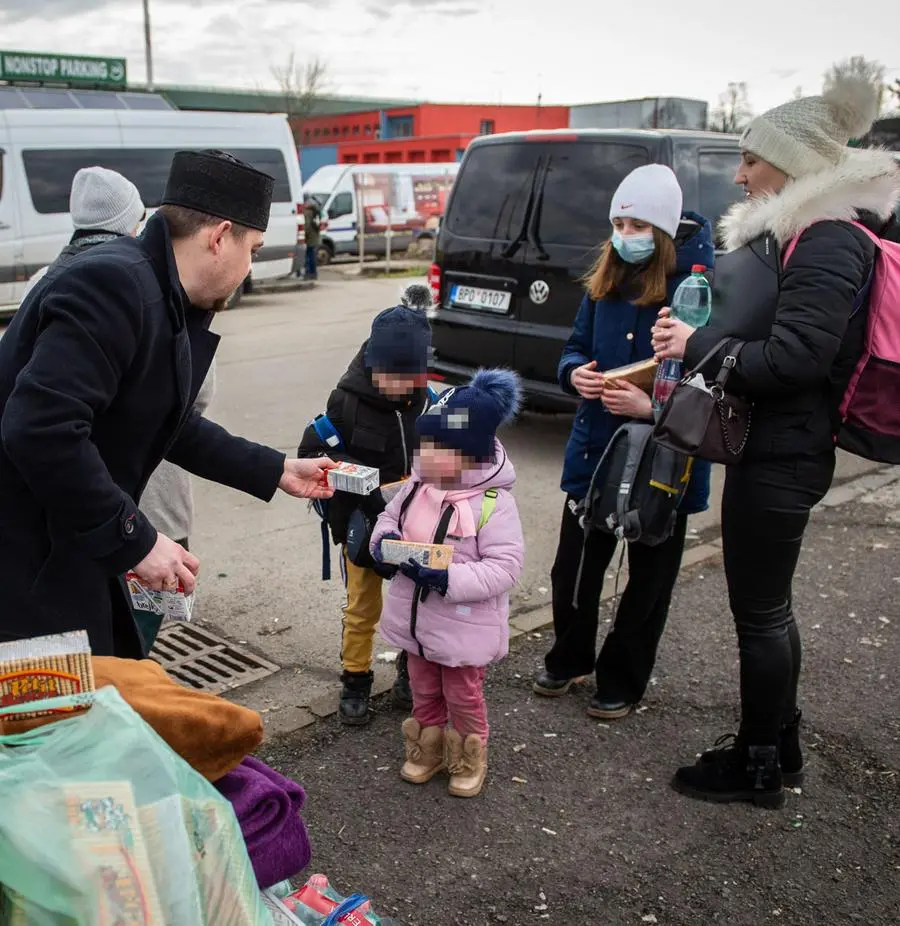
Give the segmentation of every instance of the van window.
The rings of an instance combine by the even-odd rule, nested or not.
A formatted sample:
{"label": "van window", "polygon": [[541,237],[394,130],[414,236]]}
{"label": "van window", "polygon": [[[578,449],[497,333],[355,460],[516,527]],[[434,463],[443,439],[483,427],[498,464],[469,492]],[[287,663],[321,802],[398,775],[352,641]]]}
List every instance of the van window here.
{"label": "van window", "polygon": [[471,149],[460,172],[447,221],[448,230],[454,234],[473,238],[511,240],[517,236],[522,226],[539,152],[535,144],[487,144]]}
{"label": "van window", "polygon": [[544,148],[546,175],[544,184],[538,235],[543,244],[574,245],[590,248],[609,235],[609,212],[613,194],[626,175],[637,167],[650,162],[650,152],[642,147],[622,144],[574,143],[548,145]]}
{"label": "van window", "polygon": [[[152,149],[120,148],[116,149],[83,149],[25,150],[22,156],[31,197],[36,211],[42,214],[67,213],[69,209],[69,193],[74,175],[80,168],[97,165],[117,171],[129,179],[137,186],[144,204],[149,207],[158,206],[162,198],[171,163],[176,149]],[[292,203],[293,199],[283,153],[278,149],[243,149],[227,148],[228,153],[275,177],[273,203]]]}
{"label": "van window", "polygon": [[353,213],[353,205],[352,194],[349,192],[343,192],[336,195],[328,210],[328,218],[335,219]]}
{"label": "van window", "polygon": [[698,203],[701,214],[712,222],[715,229],[719,218],[728,208],[743,197],[742,189],[734,184],[734,178],[739,164],[740,156],[738,150],[720,151],[700,151],[698,155],[699,175],[699,192]]}

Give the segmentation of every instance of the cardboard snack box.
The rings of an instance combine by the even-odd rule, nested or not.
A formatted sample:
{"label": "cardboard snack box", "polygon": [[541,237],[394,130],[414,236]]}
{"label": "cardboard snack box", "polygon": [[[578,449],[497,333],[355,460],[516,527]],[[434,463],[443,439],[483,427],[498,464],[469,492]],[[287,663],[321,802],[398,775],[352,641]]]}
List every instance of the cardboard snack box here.
{"label": "cardboard snack box", "polygon": [[654,359],[645,360],[630,364],[607,371],[603,373],[605,379],[613,382],[622,381],[627,381],[640,388],[651,395],[659,362]]}
{"label": "cardboard snack box", "polygon": [[385,564],[400,565],[412,559],[427,568],[446,570],[452,562],[453,556],[453,546],[445,544],[428,544],[397,540],[383,540],[382,545],[382,553]]}
{"label": "cardboard snack box", "polygon": [[347,462],[342,462],[327,472],[327,479],[328,485],[336,490],[364,496],[369,495],[379,487],[380,479],[380,474],[378,469]]}
{"label": "cardboard snack box", "polygon": [[380,486],[380,491],[385,504],[389,504],[404,487],[408,483],[408,478],[406,478],[395,482],[384,484]]}

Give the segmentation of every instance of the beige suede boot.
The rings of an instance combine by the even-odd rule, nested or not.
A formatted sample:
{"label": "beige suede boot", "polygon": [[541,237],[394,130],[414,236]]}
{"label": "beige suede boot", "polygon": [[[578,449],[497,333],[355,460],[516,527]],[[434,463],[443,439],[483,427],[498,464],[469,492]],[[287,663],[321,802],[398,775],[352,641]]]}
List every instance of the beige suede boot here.
{"label": "beige suede boot", "polygon": [[443,730],[438,727],[423,727],[416,719],[409,717],[402,723],[402,730],[405,740],[405,752],[406,760],[400,771],[401,778],[409,783],[424,784],[431,780],[444,766],[444,741]]}
{"label": "beige suede boot", "polygon": [[475,797],[481,792],[485,780],[487,767],[487,749],[478,736],[470,735],[463,740],[458,732],[451,729],[445,733],[445,762],[450,773],[449,793],[453,796],[463,798]]}

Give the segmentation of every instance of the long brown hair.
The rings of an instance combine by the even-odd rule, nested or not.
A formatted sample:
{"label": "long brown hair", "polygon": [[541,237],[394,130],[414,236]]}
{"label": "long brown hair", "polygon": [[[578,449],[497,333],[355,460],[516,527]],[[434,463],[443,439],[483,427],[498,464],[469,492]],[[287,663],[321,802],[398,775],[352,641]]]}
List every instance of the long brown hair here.
{"label": "long brown hair", "polygon": [[596,262],[583,279],[587,292],[592,300],[599,301],[615,293],[622,295],[623,285],[627,282],[630,288],[637,291],[637,298],[629,297],[629,301],[640,306],[659,305],[667,300],[667,279],[676,269],[676,251],[673,239],[655,226],[651,226],[655,247],[654,253],[647,263],[637,268],[622,259],[609,240],[604,243]]}

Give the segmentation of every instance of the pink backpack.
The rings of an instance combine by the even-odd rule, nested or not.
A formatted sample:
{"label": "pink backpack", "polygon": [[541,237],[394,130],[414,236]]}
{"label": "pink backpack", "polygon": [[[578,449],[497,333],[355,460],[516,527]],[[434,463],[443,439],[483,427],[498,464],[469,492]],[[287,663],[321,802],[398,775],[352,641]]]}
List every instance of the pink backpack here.
{"label": "pink backpack", "polygon": [[[838,447],[873,461],[900,464],[900,244],[881,239],[858,222],[852,222],[874,242],[878,251],[872,276],[860,294],[864,300],[868,289],[868,318],[863,352],[855,368],[840,405],[841,426],[835,438]],[[786,265],[799,239],[799,234],[786,248],[783,263]]]}

